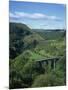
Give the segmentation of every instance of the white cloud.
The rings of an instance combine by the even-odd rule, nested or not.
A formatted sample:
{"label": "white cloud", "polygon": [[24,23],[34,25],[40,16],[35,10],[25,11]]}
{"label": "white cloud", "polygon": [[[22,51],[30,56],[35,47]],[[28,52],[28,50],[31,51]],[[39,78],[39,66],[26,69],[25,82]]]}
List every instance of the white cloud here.
{"label": "white cloud", "polygon": [[19,16],[15,14],[10,12],[9,14],[10,18],[19,18]]}
{"label": "white cloud", "polygon": [[23,18],[24,16],[24,18],[35,19],[41,19],[45,18],[45,15],[41,13],[34,13],[30,14],[30,13],[18,12],[14,12],[16,13],[10,13],[10,17],[15,17],[15,16],[19,18]]}
{"label": "white cloud", "polygon": [[29,13],[21,12],[17,12],[11,13],[10,11],[10,18],[17,18],[21,19],[25,18],[32,19],[40,19],[38,20],[43,19],[56,20],[61,20],[59,17],[55,16],[49,16],[45,14],[41,13]]}

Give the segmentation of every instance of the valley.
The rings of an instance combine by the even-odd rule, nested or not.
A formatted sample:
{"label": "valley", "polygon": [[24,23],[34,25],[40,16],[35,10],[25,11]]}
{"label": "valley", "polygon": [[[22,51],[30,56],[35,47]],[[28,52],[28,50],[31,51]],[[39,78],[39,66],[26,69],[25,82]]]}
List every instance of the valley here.
{"label": "valley", "polygon": [[[63,30],[58,29],[54,30],[49,30],[41,29],[43,30],[32,29],[27,26],[27,25],[19,23],[9,23],[9,36],[10,34],[9,39],[10,37],[9,42],[9,53],[10,51],[9,58],[10,75],[9,73],[10,80],[9,83],[10,81],[10,88],[28,88],[33,87],[56,86],[61,86],[66,84],[65,79],[66,81],[66,75],[65,77],[66,69],[66,30],[63,29]],[[58,58],[59,56],[59,60],[57,61],[55,70],[54,70],[50,68],[50,64],[48,65],[44,65],[44,67],[40,67],[42,66],[37,63],[37,60],[41,60],[42,63],[42,59],[47,60],[50,58],[52,58],[54,57]]]}

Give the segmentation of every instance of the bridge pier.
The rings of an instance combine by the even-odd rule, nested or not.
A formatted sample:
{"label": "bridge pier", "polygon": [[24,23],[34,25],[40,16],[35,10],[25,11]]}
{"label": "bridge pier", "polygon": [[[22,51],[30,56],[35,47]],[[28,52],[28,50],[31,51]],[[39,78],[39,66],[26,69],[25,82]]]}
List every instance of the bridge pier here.
{"label": "bridge pier", "polygon": [[51,69],[54,69],[55,71],[56,64],[55,59],[53,60],[51,60]]}
{"label": "bridge pier", "polygon": [[56,60],[54,58],[54,70],[55,72],[56,64]]}
{"label": "bridge pier", "polygon": [[59,59],[53,59],[55,60],[51,60],[51,67],[55,72],[57,62]]}

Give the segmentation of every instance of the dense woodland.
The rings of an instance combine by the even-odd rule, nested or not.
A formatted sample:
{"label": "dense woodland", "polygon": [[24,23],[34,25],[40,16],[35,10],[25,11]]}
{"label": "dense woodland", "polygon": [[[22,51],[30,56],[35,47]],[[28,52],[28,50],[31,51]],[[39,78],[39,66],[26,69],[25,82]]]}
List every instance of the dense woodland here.
{"label": "dense woodland", "polygon": [[[43,29],[45,30],[35,29],[30,29],[27,25],[19,23],[9,23],[9,39],[10,37],[9,42],[9,52],[10,50],[9,59],[10,59],[9,62],[9,68],[10,66],[9,73],[10,71],[9,76],[9,80],[10,78],[9,84],[9,88],[24,88],[39,87],[56,86],[62,86],[66,84],[66,30],[63,29],[63,30],[58,29],[54,30],[47,30]],[[50,66],[43,66],[45,67],[38,66],[38,63],[37,65],[36,60],[38,60],[44,58],[59,57],[61,56],[58,61],[56,65],[56,69],[54,70],[50,68],[48,67]]]}

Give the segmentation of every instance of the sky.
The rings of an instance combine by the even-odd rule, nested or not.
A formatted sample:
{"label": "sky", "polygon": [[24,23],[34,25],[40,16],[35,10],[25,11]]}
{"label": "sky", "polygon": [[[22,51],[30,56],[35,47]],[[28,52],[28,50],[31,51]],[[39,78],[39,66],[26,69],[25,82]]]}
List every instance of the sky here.
{"label": "sky", "polygon": [[31,2],[16,1],[9,1],[9,20],[10,22],[23,23],[29,26],[30,28],[35,29],[65,29],[66,27],[66,23],[65,25],[66,19],[65,19],[66,17],[66,6],[63,4],[59,4],[45,3]]}

